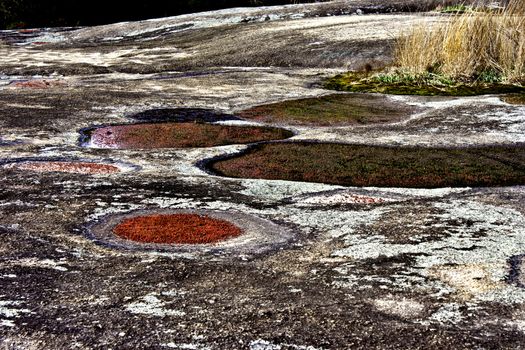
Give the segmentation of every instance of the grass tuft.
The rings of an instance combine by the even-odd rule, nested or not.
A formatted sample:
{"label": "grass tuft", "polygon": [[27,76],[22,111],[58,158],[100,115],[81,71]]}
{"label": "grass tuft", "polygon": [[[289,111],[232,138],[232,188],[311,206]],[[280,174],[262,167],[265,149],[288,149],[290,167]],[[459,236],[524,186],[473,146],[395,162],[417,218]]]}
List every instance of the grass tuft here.
{"label": "grass tuft", "polygon": [[454,15],[449,16],[446,20],[430,26],[426,24],[411,29],[397,41],[395,51],[395,64],[400,72],[417,76],[422,74],[433,73],[461,82],[476,83],[488,83],[501,82],[521,84],[525,82],[525,2],[521,0],[509,0],[505,7],[489,9],[480,5],[469,11],[459,11]]}
{"label": "grass tuft", "polygon": [[343,91],[419,95],[443,95],[462,96],[490,94],[523,93],[525,89],[525,0],[506,0],[503,8],[489,7],[483,3],[468,3],[442,8],[445,13],[441,21],[422,24],[410,29],[395,42],[393,66],[379,73],[363,72],[351,72],[328,79],[325,83],[326,88]]}

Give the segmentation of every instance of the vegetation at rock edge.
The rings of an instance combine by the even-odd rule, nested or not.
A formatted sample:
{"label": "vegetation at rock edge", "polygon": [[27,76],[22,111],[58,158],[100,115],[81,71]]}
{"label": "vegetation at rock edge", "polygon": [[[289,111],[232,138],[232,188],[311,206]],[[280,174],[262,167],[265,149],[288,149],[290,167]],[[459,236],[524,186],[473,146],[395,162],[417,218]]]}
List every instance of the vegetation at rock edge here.
{"label": "vegetation at rock edge", "polygon": [[394,50],[394,61],[392,66],[380,72],[351,72],[337,76],[327,80],[325,86],[332,89],[357,92],[378,92],[394,94],[435,95],[455,95],[459,96],[500,93],[515,93],[524,92],[525,74],[525,2],[521,0],[509,0],[503,7],[490,7],[481,3],[468,7],[464,5],[448,10],[454,14],[445,14],[442,20],[430,23],[426,22],[411,28],[396,40]]}

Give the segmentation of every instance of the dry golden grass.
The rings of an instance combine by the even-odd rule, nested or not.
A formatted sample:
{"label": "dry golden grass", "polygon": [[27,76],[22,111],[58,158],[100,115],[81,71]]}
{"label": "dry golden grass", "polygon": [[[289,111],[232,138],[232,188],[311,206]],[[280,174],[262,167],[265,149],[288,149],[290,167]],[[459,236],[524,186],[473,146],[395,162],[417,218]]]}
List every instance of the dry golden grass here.
{"label": "dry golden grass", "polygon": [[412,29],[404,36],[398,40],[396,47],[396,65],[404,71],[416,75],[430,72],[450,77],[456,80],[465,81],[471,81],[478,80],[492,82],[496,81],[515,82],[525,83],[525,0],[509,0],[506,6],[500,9],[486,9],[482,5],[474,6],[473,10],[451,16],[445,20],[430,26],[421,25]]}

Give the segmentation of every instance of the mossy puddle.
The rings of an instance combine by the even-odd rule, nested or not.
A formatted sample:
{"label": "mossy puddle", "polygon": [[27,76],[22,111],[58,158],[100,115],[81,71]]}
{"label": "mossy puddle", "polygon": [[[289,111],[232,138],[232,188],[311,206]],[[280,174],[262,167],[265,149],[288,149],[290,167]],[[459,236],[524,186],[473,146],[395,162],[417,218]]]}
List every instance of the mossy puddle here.
{"label": "mossy puddle", "polygon": [[320,97],[291,100],[254,107],[239,113],[239,116],[245,119],[254,120],[262,122],[292,125],[302,125],[325,126],[371,124],[394,122],[399,121],[408,116],[416,109],[403,103],[394,101],[385,96],[369,94],[333,94]]}
{"label": "mossy puddle", "polygon": [[233,126],[199,123],[149,123],[116,125],[99,127],[82,131],[83,136],[81,140],[84,146],[98,148],[121,149],[151,149],[174,148],[209,147],[233,144],[241,144],[273,140],[281,140],[294,136],[291,131],[279,128],[252,126]]}
{"label": "mossy puddle", "polygon": [[418,188],[500,186],[525,185],[525,146],[506,146],[450,148],[395,147],[299,142],[263,143],[252,147],[248,151],[225,159],[213,160],[207,164],[208,168],[219,175],[238,178],[253,178],[313,182],[349,186],[397,187]]}

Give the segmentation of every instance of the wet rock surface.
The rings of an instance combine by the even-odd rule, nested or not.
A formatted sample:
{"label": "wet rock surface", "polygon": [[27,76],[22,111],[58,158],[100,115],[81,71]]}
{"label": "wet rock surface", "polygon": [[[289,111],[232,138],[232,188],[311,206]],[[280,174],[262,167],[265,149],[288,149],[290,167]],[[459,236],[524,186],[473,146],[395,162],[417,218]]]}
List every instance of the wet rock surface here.
{"label": "wet rock surface", "polygon": [[149,110],[132,115],[129,116],[130,119],[143,122],[177,122],[181,123],[185,122],[206,123],[204,122],[210,123],[224,121],[241,120],[239,117],[229,114],[203,108],[168,108],[164,109],[155,109]]}
{"label": "wet rock surface", "polygon": [[[292,349],[403,348],[407,349],[480,348],[521,348],[525,339],[525,297],[520,256],[525,253],[525,190],[523,186],[468,187],[424,189],[356,187],[274,180],[232,179],[210,175],[196,165],[203,160],[242,152],[248,144],[182,149],[93,149],[79,146],[79,131],[97,125],[114,125],[135,122],[191,122],[186,115],[150,111],[210,110],[219,115],[232,115],[255,106],[334,93],[320,88],[322,78],[365,63],[381,66],[390,60],[388,44],[404,25],[439,18],[433,14],[371,14],[316,17],[307,13],[326,12],[326,3],[273,8],[232,10],[158,20],[63,31],[42,31],[27,37],[3,32],[0,60],[0,157],[2,164],[35,158],[126,165],[132,170],[108,174],[81,174],[65,172],[32,172],[0,167],[0,344],[6,348],[41,349],[173,349]],[[525,141],[524,106],[505,103],[498,95],[463,98],[384,96],[387,100],[413,107],[405,118],[381,124],[332,126],[293,125],[294,141],[315,141],[390,146],[514,146]],[[109,244],[88,233],[89,229],[138,212],[151,214],[175,212],[218,213],[241,228],[263,223],[273,230],[259,228],[254,237],[221,249],[134,249]],[[208,112],[201,112],[205,123],[248,126],[255,122],[225,118],[207,119]],[[61,81],[42,88],[12,85],[12,81]],[[355,12],[366,4],[357,1],[346,5]]]}

